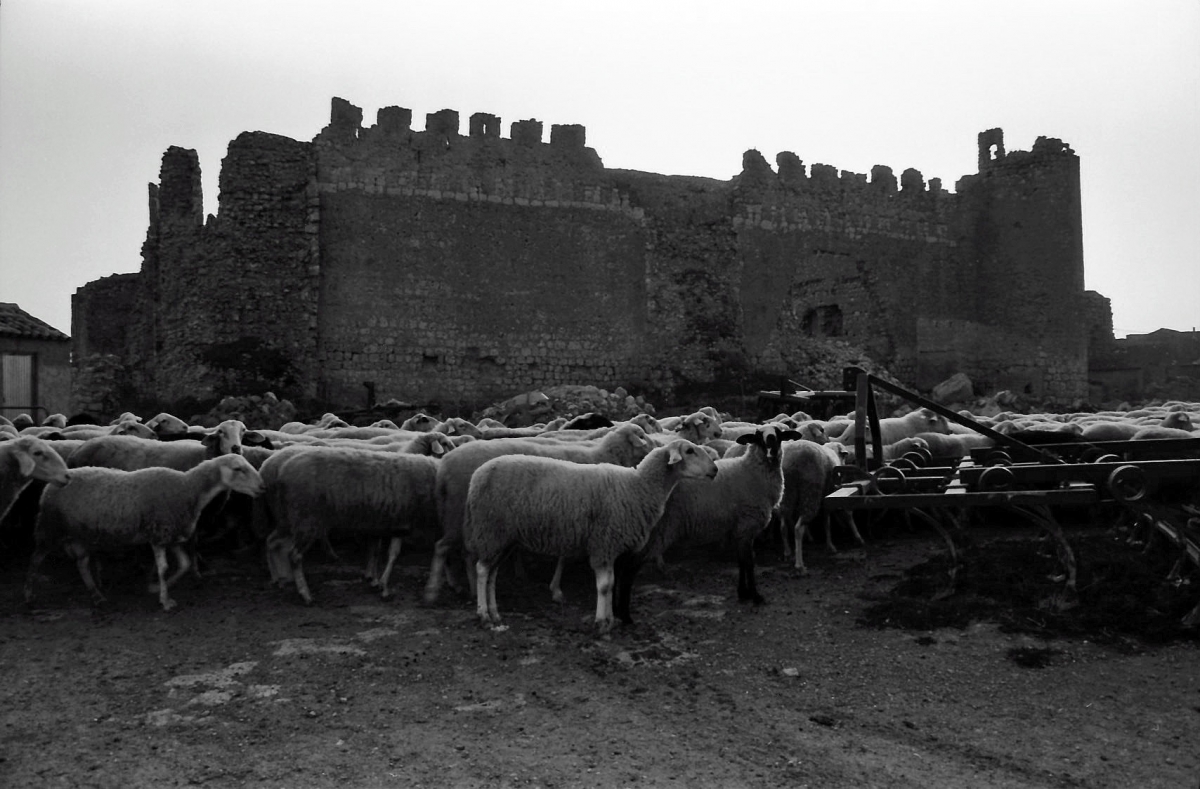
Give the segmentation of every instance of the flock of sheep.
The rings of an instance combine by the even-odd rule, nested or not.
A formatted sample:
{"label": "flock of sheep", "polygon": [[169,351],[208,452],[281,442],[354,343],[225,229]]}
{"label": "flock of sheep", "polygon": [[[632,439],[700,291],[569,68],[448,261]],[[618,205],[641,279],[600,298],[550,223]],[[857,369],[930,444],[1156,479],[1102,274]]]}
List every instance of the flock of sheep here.
{"label": "flock of sheep", "polygon": [[[127,413],[107,426],[71,425],[59,414],[36,426],[28,417],[12,421],[0,417],[0,520],[20,497],[37,495],[34,545],[24,592],[27,602],[33,599],[40,565],[51,551],[61,548],[72,558],[95,603],[105,600],[91,571],[94,550],[143,544],[152,548],[158,579],[151,587],[165,611],[175,607],[168,590],[183,574],[197,570],[196,533],[240,522],[262,544],[268,576],[279,586],[293,585],[307,604],[314,599],[304,572],[304,555],[334,532],[353,532],[371,538],[365,577],[386,598],[391,595],[390,578],[403,541],[417,534],[438,536],[423,597],[433,603],[447,582],[459,588],[450,559],[461,554],[482,624],[500,625],[496,594],[497,567],[515,548],[559,558],[550,594],[560,600],[563,563],[586,557],[596,577],[596,627],[606,633],[618,619],[629,623],[631,587],[640,568],[647,560],[660,565],[674,545],[728,544],[737,556],[739,600],[763,603],[755,581],[755,540],[775,522],[798,572],[805,573],[801,543],[834,486],[834,468],[853,460],[854,427],[851,415],[822,422],[803,413],[781,414],[762,423],[724,421],[712,407],[688,415],[659,420],[644,414],[616,425],[594,414],[527,428],[508,428],[493,420],[435,419],[420,413],[399,426],[387,420],[355,428],[330,413],[314,424],[289,423],[278,430],[250,430],[234,419],[209,429],[192,426],[166,413],[146,421]],[[1176,402],[1135,411],[979,418],[994,430],[1034,442],[1052,439],[1096,441],[1200,437],[1191,420],[1200,417],[1200,404]],[[962,456],[991,440],[924,408],[880,422],[885,460],[922,447],[937,456]],[[843,511],[839,516],[862,545],[852,517]]]}

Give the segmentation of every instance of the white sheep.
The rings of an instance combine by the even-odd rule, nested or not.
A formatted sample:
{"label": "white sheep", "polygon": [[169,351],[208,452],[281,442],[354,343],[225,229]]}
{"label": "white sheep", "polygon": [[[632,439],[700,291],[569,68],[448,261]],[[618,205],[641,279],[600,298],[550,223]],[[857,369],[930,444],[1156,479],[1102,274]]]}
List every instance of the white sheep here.
{"label": "white sheep", "polygon": [[420,412],[401,422],[400,429],[421,432],[426,432],[431,430],[440,422],[436,418]]}
{"label": "white sheep", "polygon": [[[42,496],[35,534],[35,546],[25,586],[26,603],[32,600],[34,579],[41,563],[52,549],[61,544],[75,560],[81,576],[96,604],[105,600],[95,584],[87,564],[92,546],[149,544],[153,550],[159,581],[155,590],[165,611],[176,606],[167,590],[190,567],[190,560],[182,545],[191,539],[203,508],[219,494],[234,491],[258,496],[264,488],[260,475],[241,455],[226,455],[206,461],[187,472],[162,467],[130,471],[93,467],[73,469],[69,486],[47,486]],[[168,579],[166,549],[172,549],[180,565]]]}
{"label": "white sheep", "polygon": [[256,431],[249,431],[240,420],[226,420],[206,434],[202,440],[185,439],[165,442],[142,439],[130,436],[108,435],[88,439],[72,453],[69,463],[71,467],[98,466],[126,470],[135,470],[153,467],[163,467],[186,471],[207,459],[226,454],[240,454],[243,450],[242,441],[262,438]]}
{"label": "white sheep", "polygon": [[664,445],[677,438],[683,438],[697,444],[704,444],[714,439],[722,438],[722,422],[720,418],[711,407],[705,407],[696,412],[668,422],[674,427],[663,427],[664,432],[651,434],[651,439],[660,446]]}
{"label": "white sheep", "polygon": [[[805,440],[790,443],[785,447],[782,463],[784,482],[784,492],[778,508],[778,515],[786,558],[794,552],[794,568],[802,574],[809,573],[803,561],[802,545],[803,538],[811,523],[823,510],[824,497],[834,490],[833,470],[846,461],[845,448],[838,443],[820,444]],[[851,516],[847,511],[839,511],[839,517],[848,527],[859,545],[865,544]],[[831,524],[826,525],[826,546],[832,554],[837,552],[832,540]]]}
{"label": "white sheep", "polygon": [[[471,476],[483,463],[498,456],[512,454],[544,456],[584,464],[614,464],[632,467],[638,464],[654,447],[644,431],[636,425],[628,424],[616,429],[597,442],[566,442],[560,443],[522,438],[498,439],[472,442],[459,447],[445,456],[437,473],[436,492],[437,506],[443,534],[436,545],[425,592],[426,602],[434,602],[440,592],[447,558],[451,550],[464,545],[464,514]],[[473,578],[471,557],[467,556],[468,578]]]}
{"label": "white sheep", "polygon": [[[879,419],[880,444],[885,445],[893,444],[903,438],[927,432],[950,434],[949,422],[945,417],[927,408],[920,408],[904,416]],[[848,446],[853,446],[856,433],[855,425],[852,421],[847,428],[835,439]],[[866,443],[870,446],[871,442],[868,434]],[[830,428],[826,426],[826,433]]]}
{"label": "white sheep", "polygon": [[644,548],[633,562],[629,571],[619,574],[615,613],[625,621],[629,621],[629,598],[633,577],[641,563],[647,559],[657,561],[673,546],[682,543],[702,545],[731,540],[736,546],[739,570],[737,590],[739,599],[761,604],[765,601],[757,589],[754,571],[754,540],[767,526],[782,495],[784,486],[781,465],[783,442],[800,438],[794,431],[783,430],[772,424],[759,427],[755,432],[743,435],[736,440],[749,448],[743,456],[715,461],[718,473],[713,484],[701,484],[695,481],[682,481],[667,502],[661,517]]}
{"label": "white sheep", "polygon": [[614,562],[623,554],[641,549],[662,513],[668,497],[683,479],[717,477],[717,466],[708,454],[690,442],[679,438],[666,447],[655,448],[633,469],[608,464],[588,465],[537,456],[507,455],[489,460],[472,475],[464,525],[468,549],[476,555],[477,614],[483,624],[501,624],[495,597],[496,569],[501,557],[516,544],[532,551],[555,556],[587,556],[595,574],[597,594],[596,623],[601,634],[613,626]]}
{"label": "white sheep", "polygon": [[385,599],[391,596],[389,581],[403,536],[424,530],[433,533],[437,525],[437,511],[434,499],[434,485],[439,461],[424,455],[376,452],[344,448],[291,448],[276,454],[263,465],[263,477],[268,489],[266,500],[275,528],[267,540],[268,566],[276,583],[290,576],[306,604],[313,601],[302,567],[303,555],[314,541],[324,539],[333,528],[389,539],[387,562],[382,574],[372,579]]}
{"label": "white sheep", "polygon": [[470,436],[476,438],[482,437],[482,431],[468,420],[458,417],[450,417],[434,425],[431,432],[439,432],[451,436]]}
{"label": "white sheep", "polygon": [[22,491],[34,480],[42,481],[61,486],[69,483],[71,476],[64,460],[53,448],[51,443],[36,437],[23,437],[0,443],[0,521],[2,521]]}

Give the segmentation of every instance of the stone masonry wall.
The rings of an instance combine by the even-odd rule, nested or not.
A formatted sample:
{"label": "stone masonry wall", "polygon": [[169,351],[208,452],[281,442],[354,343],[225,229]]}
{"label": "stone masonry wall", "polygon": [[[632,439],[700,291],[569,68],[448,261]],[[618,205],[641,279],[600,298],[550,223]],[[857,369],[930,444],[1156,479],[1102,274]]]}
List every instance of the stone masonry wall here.
{"label": "stone masonry wall", "polygon": [[151,187],[151,224],[143,251],[140,306],[126,351],[149,359],[138,391],[162,399],[215,391],[223,379],[201,361],[215,349],[251,339],[288,358],[298,391],[347,408],[360,405],[368,381],[378,397],[474,406],[524,390],[579,383],[652,389],[665,401],[792,372],[816,351],[846,347],[925,389],[959,369],[981,383],[1066,399],[1086,393],[1087,329],[1071,318],[1082,304],[1082,261],[1077,158],[1061,141],[1039,138],[1032,151],[1005,153],[999,129],[980,135],[980,173],[961,179],[955,195],[910,168],[897,177],[884,165],[859,175],[779,153],[774,169],[757,151],[747,151],[739,175],[728,181],[605,169],[579,126],[552,125],[548,144],[538,120],[517,121],[504,139],[498,116],[472,114],[465,136],[452,109],[428,114],[423,132],[411,130],[412,111],[388,106],[364,129],[360,109],[335,98],[330,123],[310,144],[258,132],[239,135],[222,165],[220,212],[202,223],[199,213],[199,169],[194,153],[172,148],[164,157],[160,188]]}

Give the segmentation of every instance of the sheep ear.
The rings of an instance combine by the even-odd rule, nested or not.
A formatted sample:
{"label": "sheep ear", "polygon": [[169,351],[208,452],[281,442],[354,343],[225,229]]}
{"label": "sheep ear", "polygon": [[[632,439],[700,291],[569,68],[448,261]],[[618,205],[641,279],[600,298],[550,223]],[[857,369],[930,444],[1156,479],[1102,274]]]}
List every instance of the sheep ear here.
{"label": "sheep ear", "polygon": [[781,441],[798,440],[803,439],[803,435],[800,432],[792,430],[788,430],[781,433],[779,437]]}
{"label": "sheep ear", "polygon": [[668,456],[668,465],[673,465],[682,461],[682,455],[678,446],[674,445],[669,447]]}
{"label": "sheep ear", "polygon": [[270,443],[267,438],[257,431],[247,430],[242,437],[242,445],[262,446],[265,443]]}
{"label": "sheep ear", "polygon": [[738,444],[747,444],[754,443],[758,437],[757,431],[750,433],[745,433],[737,437],[734,441]]}
{"label": "sheep ear", "polygon": [[219,445],[220,438],[216,432],[208,432],[200,441],[207,447],[211,448]]}
{"label": "sheep ear", "polygon": [[35,462],[31,456],[26,452],[22,451],[17,451],[16,455],[20,477],[28,477],[35,471]]}
{"label": "sheep ear", "polygon": [[431,448],[432,455],[436,457],[445,454],[445,448],[441,442],[434,442]]}

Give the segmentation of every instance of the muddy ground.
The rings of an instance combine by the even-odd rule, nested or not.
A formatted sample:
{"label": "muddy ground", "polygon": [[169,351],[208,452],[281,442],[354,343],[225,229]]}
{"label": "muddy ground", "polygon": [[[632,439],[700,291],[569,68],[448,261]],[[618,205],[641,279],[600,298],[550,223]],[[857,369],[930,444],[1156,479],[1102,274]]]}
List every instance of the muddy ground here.
{"label": "muddy ground", "polygon": [[[166,614],[144,590],[141,571],[107,565],[109,605],[94,611],[71,562],[48,559],[34,607],[20,605],[25,560],[11,548],[0,564],[0,785],[16,787],[300,787],[538,786],[551,787],[1196,787],[1200,782],[1200,644],[1193,638],[1153,645],[1111,631],[1101,637],[1045,638],[1037,627],[1010,633],[1027,614],[996,615],[963,628],[911,629],[862,625],[912,569],[944,552],[932,534],[868,530],[868,548],[831,555],[818,545],[807,552],[812,575],[796,578],[769,542],[760,552],[760,587],[769,604],[755,608],[735,600],[736,567],[717,552],[697,551],[675,558],[668,578],[647,570],[635,588],[635,623],[599,639],[590,624],[595,597],[587,565],[574,565],[565,580],[566,605],[553,604],[543,587],[552,565],[532,562],[528,582],[502,575],[497,598],[508,629],[487,631],[475,624],[472,604],[448,591],[432,608],[418,603],[430,556],[421,546],[407,552],[396,599],[384,603],[356,577],[362,555],[355,544],[338,544],[339,560],[312,558],[313,607],[266,585],[264,569],[252,555],[216,557],[206,581],[183,580],[174,592],[179,608]],[[1032,537],[1015,523],[975,535],[975,551],[987,561],[991,540]],[[1042,570],[1017,557],[1009,573],[1018,581]],[[1131,602],[1157,616],[1154,600]]]}

